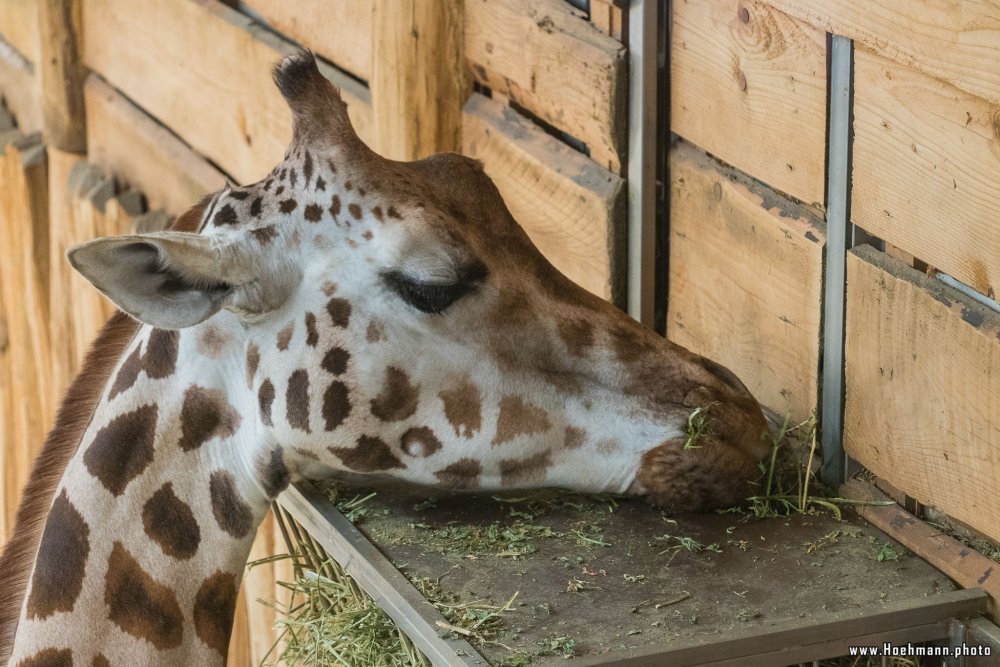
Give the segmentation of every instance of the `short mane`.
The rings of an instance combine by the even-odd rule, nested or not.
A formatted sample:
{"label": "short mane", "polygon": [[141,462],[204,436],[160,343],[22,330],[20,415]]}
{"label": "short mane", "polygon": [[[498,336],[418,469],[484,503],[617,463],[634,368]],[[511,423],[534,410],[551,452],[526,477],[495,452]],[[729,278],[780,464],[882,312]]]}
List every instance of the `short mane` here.
{"label": "short mane", "polygon": [[[0,665],[6,665],[10,658],[24,596],[54,493],[92,418],[103,389],[127,346],[134,338],[142,324],[120,312],[116,312],[105,325],[89,350],[81,370],[71,385],[61,405],[55,422],[35,463],[19,504],[13,534],[8,540],[0,557]],[[176,231],[196,231],[207,202],[207,198],[174,221],[171,228]]]}

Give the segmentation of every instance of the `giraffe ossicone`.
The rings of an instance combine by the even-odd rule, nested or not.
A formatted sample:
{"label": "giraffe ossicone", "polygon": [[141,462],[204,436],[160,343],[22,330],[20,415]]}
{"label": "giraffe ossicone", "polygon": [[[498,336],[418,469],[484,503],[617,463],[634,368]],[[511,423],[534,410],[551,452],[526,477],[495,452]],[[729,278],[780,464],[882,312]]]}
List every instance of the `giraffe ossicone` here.
{"label": "giraffe ossicone", "polygon": [[[293,139],[284,160],[260,182],[215,193],[183,216],[169,232],[100,239],[70,249],[70,262],[123,310],[103,331],[69,395],[34,474],[0,573],[0,660],[10,665],[223,664],[239,581],[253,536],[271,501],[292,480],[344,473],[392,477],[439,488],[485,490],[551,486],[637,495],[682,511],[740,503],[770,446],[762,410],[743,384],[728,370],[667,341],[561,276],[530,242],[478,161],[443,153],[410,164],[382,159],[357,138],[337,90],[321,75],[312,56],[303,52],[281,61],[273,75],[293,114]],[[709,406],[698,447],[685,447],[685,426],[693,409]]]}

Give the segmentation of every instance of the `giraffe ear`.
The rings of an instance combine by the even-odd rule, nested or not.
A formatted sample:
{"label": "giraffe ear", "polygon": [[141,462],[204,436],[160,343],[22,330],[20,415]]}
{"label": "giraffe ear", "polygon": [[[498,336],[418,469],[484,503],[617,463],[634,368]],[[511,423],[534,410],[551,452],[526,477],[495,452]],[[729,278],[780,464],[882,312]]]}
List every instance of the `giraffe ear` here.
{"label": "giraffe ear", "polygon": [[178,232],[164,232],[150,234],[102,238],[71,247],[66,253],[70,264],[126,313],[143,322],[160,328],[179,329],[200,323],[228,304],[243,284],[251,282],[256,278],[246,267],[251,263],[237,261],[238,249],[224,244],[218,240],[197,234]]}

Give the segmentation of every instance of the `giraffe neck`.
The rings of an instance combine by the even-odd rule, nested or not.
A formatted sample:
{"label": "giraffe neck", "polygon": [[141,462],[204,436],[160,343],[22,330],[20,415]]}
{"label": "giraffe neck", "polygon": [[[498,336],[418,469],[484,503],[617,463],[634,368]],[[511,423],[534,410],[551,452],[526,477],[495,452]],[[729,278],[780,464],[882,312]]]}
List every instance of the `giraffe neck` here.
{"label": "giraffe neck", "polygon": [[222,665],[225,659],[238,588],[255,531],[288,474],[276,449],[271,451],[259,429],[242,376],[243,349],[236,320],[224,313],[207,324],[180,333],[141,327],[107,381],[88,425],[54,492],[20,613],[10,665],[35,656],[57,660],[72,656],[72,664]]}

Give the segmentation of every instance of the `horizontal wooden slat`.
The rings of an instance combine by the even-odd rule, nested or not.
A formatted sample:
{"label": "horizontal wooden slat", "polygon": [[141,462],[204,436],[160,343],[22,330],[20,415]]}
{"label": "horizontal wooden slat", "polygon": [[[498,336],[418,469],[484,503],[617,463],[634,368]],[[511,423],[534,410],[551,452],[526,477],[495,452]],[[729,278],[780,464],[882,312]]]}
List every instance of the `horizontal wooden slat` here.
{"label": "horizontal wooden slat", "polygon": [[42,127],[41,109],[38,88],[33,65],[0,37],[0,95],[5,101],[7,106],[14,115],[21,130],[28,133],[40,131]]}
{"label": "horizontal wooden slat", "polygon": [[624,186],[622,179],[551,137],[508,107],[477,94],[466,103],[463,127],[463,152],[483,161],[486,172],[493,178],[514,217],[525,229],[532,240],[554,265],[570,278],[592,292],[607,299],[618,296],[618,273],[622,268],[615,254],[625,249],[623,239],[617,238],[623,230]]}
{"label": "horizontal wooden slat", "polygon": [[824,199],[826,115],[826,59],[825,36],[821,30],[783,14],[764,3],[741,0],[682,0],[673,3],[673,31],[671,47],[671,126],[676,133],[759,180],[806,203],[822,206]]}
{"label": "horizontal wooden slat", "polygon": [[370,79],[371,65],[372,6],[371,1],[347,0],[246,0],[245,5],[274,29],[333,62],[337,66],[364,80]]}
{"label": "horizontal wooden slat", "polygon": [[892,258],[863,245],[848,255],[847,298],[845,450],[869,469],[924,504],[928,504],[996,539],[1000,538],[1000,438],[1000,315]]}
{"label": "horizontal wooden slat", "polygon": [[91,74],[84,89],[88,122],[88,159],[124,184],[129,184],[145,194],[151,209],[163,209],[175,215],[181,214],[205,195],[225,186],[225,175],[97,76]]}
{"label": "horizontal wooden slat", "polygon": [[559,129],[586,143],[592,157],[597,163],[619,173],[623,162],[627,109],[626,87],[627,81],[626,53],[622,45],[579,16],[563,0],[470,0],[465,5],[466,23],[465,48],[474,76],[479,82],[504,95]]}
{"label": "horizontal wooden slat", "polygon": [[997,64],[1000,60],[1000,0],[929,2],[916,3],[909,0],[767,0],[786,12],[830,32],[850,37],[866,47],[907,65],[952,83],[962,89],[1000,103],[1000,79],[997,75]]}
{"label": "horizontal wooden slat", "polygon": [[[181,138],[240,182],[258,181],[281,159],[291,135],[290,113],[269,76],[274,63],[295,48],[216,0],[179,0],[170,3],[153,0],[88,0],[84,5],[84,59],[87,65]],[[371,142],[370,105],[366,88],[324,65],[323,73],[340,86],[352,120],[361,138]]]}
{"label": "horizontal wooden slat", "polygon": [[38,0],[3,0],[0,4],[0,36],[9,43],[32,63],[37,63],[39,51]]}
{"label": "horizontal wooden slat", "polygon": [[736,373],[762,404],[796,419],[806,419],[817,405],[822,271],[825,236],[823,225],[814,214],[682,143],[671,152],[670,247],[667,335],[672,340],[725,365]]}
{"label": "horizontal wooden slat", "polygon": [[852,217],[862,228],[985,293],[1000,291],[1000,225],[996,224],[1000,193],[1000,112],[995,105],[859,47],[855,54],[855,130]]}

